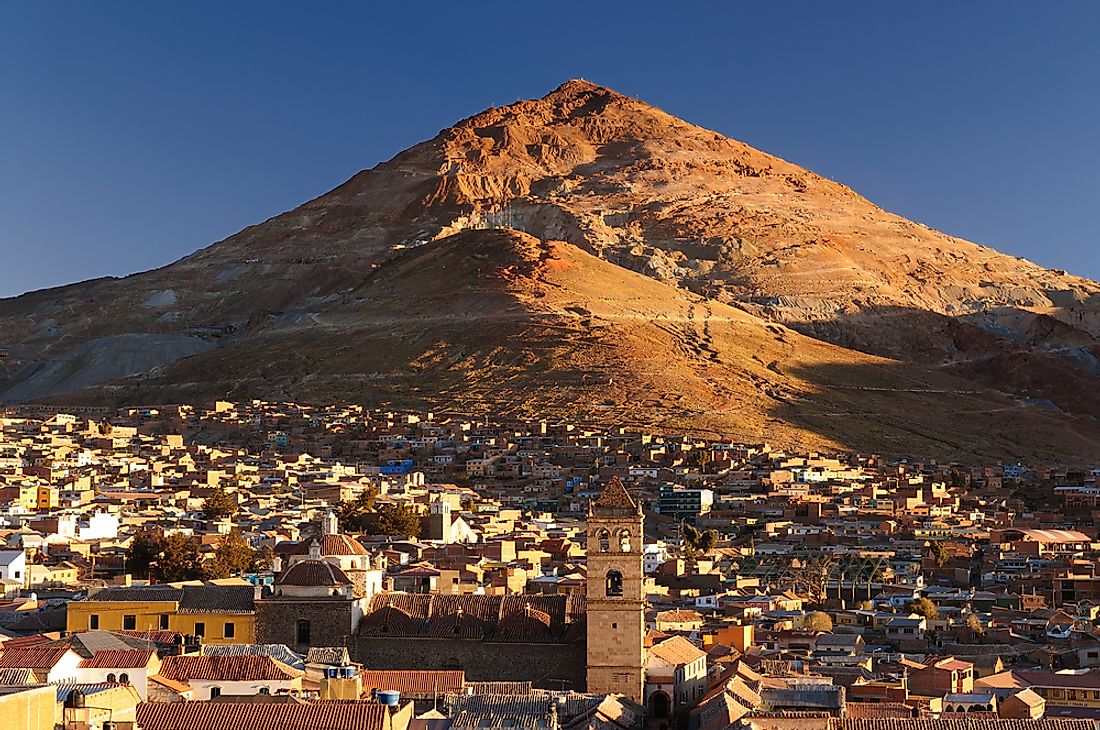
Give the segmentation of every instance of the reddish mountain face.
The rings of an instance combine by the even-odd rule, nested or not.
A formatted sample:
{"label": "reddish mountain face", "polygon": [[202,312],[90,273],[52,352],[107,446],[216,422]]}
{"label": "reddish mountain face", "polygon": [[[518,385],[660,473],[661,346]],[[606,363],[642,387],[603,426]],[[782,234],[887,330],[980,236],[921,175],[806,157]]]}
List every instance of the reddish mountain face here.
{"label": "reddish mountain face", "polygon": [[[762,327],[769,321],[856,351],[918,365],[925,381],[935,369],[970,381],[968,387],[1031,414],[1040,402],[1052,417],[1088,430],[1100,398],[1100,301],[1098,284],[950,237],[883,211],[844,186],[632,99],[583,81],[571,81],[539,100],[523,101],[473,116],[294,210],[243,231],[162,269],[122,279],[98,280],[0,302],[0,324],[13,359],[27,366],[0,373],[7,399],[29,400],[139,375],[114,389],[97,388],[93,397],[144,397],[140,384],[156,380],[166,367],[192,386],[190,393],[232,390],[232,374],[191,372],[200,362],[227,362],[257,346],[331,331],[333,321],[349,332],[369,332],[370,313],[403,300],[405,290],[434,285],[443,296],[459,283],[431,264],[435,256],[456,256],[486,229],[514,229],[543,242],[564,242],[611,266],[598,275],[620,286],[641,287],[642,276],[620,281],[608,272],[626,269],[645,275],[682,299],[739,310]],[[310,385],[328,364],[321,358],[296,369],[302,381],[276,389],[287,397],[333,397]],[[421,273],[392,290],[381,285],[415,258]],[[664,404],[657,423],[692,409],[690,393],[680,405]],[[859,434],[829,434],[823,442],[860,447]],[[592,297],[580,295],[581,282],[571,279],[561,284],[588,309]],[[734,338],[718,355],[743,360]],[[411,337],[434,324],[407,324]],[[783,410],[782,421],[795,418],[797,403]],[[121,347],[133,353],[120,361],[110,355]],[[433,387],[415,383],[427,400]],[[806,434],[827,429],[802,424]]]}

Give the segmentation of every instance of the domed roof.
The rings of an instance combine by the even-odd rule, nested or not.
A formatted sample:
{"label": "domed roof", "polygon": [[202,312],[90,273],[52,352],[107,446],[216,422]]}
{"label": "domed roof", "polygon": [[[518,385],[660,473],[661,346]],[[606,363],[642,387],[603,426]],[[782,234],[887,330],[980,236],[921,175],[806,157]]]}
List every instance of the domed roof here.
{"label": "domed roof", "polygon": [[352,581],[339,567],[323,561],[315,560],[306,560],[295,563],[276,580],[276,585],[320,587],[331,587],[351,585]]}

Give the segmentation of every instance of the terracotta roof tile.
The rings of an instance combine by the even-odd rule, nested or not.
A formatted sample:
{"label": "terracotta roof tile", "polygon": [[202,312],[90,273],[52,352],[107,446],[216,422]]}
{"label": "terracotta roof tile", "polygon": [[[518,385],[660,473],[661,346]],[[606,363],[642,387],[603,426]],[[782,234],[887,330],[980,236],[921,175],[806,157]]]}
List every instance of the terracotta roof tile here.
{"label": "terracotta roof tile", "polygon": [[387,709],[379,703],[367,702],[320,702],[309,704],[266,704],[244,703],[177,702],[173,703],[140,703],[137,708],[137,722],[143,730],[386,730]]}
{"label": "terracotta roof tile", "polygon": [[165,658],[160,673],[164,677],[178,681],[201,680],[250,681],[277,681],[288,680],[302,676],[302,672],[279,662],[266,655],[214,656],[179,655]]}
{"label": "terracotta roof tile", "polygon": [[868,719],[832,718],[828,720],[827,730],[1095,730],[1095,723],[1089,720],[1052,719],[1036,720],[990,719],[973,717],[968,715],[957,719],[944,716],[937,718],[917,718],[911,719],[889,718]]}
{"label": "terracotta roof tile", "polygon": [[326,587],[348,585],[352,584],[352,580],[340,568],[325,561],[311,560],[304,560],[296,563],[283,573],[276,582],[276,585]]}
{"label": "terracotta roof tile", "polygon": [[674,665],[687,664],[707,655],[688,640],[680,636],[675,636],[652,647],[649,652],[651,656],[656,656]]}
{"label": "terracotta roof tile", "polygon": [[85,659],[78,665],[82,668],[142,668],[147,666],[155,652],[154,650],[99,650],[90,658]]}
{"label": "terracotta roof tile", "polygon": [[369,670],[361,673],[363,692],[374,690],[387,691],[397,691],[408,697],[423,697],[462,692],[465,684],[465,671],[434,671],[428,670],[406,671]]}
{"label": "terracotta roof tile", "polygon": [[7,668],[36,669],[52,669],[70,649],[67,645],[39,647],[41,646],[6,648],[0,656],[0,669]]}

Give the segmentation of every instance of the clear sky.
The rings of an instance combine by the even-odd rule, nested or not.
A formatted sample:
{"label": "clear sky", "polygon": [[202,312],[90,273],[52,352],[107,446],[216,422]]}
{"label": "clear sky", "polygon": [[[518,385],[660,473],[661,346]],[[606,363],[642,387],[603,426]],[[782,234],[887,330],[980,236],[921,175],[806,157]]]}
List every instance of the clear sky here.
{"label": "clear sky", "polygon": [[0,2],[0,296],[103,275],[120,275],[162,265],[317,195],[461,118],[491,106],[543,95],[566,79],[580,77],[603,84],[848,184],[885,208],[943,230],[1054,267],[1100,279],[1100,2],[1082,1],[855,2],[399,2],[55,2]]}

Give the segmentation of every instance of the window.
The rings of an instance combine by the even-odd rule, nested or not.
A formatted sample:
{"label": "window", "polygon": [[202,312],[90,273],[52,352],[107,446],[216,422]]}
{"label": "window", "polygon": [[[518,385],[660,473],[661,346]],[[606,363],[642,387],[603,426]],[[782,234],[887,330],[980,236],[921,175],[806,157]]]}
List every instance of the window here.
{"label": "window", "polygon": [[300,645],[309,645],[310,641],[310,621],[306,619],[300,619],[297,621],[296,632],[296,643]]}
{"label": "window", "polygon": [[89,630],[99,630],[99,614],[91,614],[89,617]]}
{"label": "window", "polygon": [[211,699],[221,696],[221,691],[220,687],[216,686],[211,686],[210,689],[210,695],[209,695]]}
{"label": "window", "polygon": [[106,677],[106,681],[109,683],[116,683],[116,675],[113,673],[108,673]]}
{"label": "window", "polygon": [[599,544],[599,551],[602,553],[606,553],[610,551],[610,533],[606,530],[600,530],[597,535]]}
{"label": "window", "polygon": [[619,548],[621,552],[631,552],[631,536],[629,531],[624,529],[619,532]]}
{"label": "window", "polygon": [[169,614],[161,614],[159,618],[159,626],[161,630],[168,630],[169,626]]}
{"label": "window", "polygon": [[194,632],[196,636],[203,637],[205,636],[205,622],[196,622],[194,626]]}
{"label": "window", "polygon": [[122,683],[129,683],[129,678],[128,673],[121,673],[119,676],[119,682]]}
{"label": "window", "polygon": [[611,625],[612,630],[613,629],[617,629],[617,623],[613,622]]}
{"label": "window", "polygon": [[621,573],[616,570],[611,570],[606,574],[605,595],[609,597],[623,596],[623,578]]}
{"label": "window", "polygon": [[235,637],[235,624],[232,622],[225,622],[224,626],[223,637],[229,639]]}
{"label": "window", "polygon": [[259,694],[262,695],[270,695],[270,688],[268,687],[261,687],[259,690]]}
{"label": "window", "polygon": [[123,615],[123,630],[127,630],[131,631],[136,629],[136,615]]}

